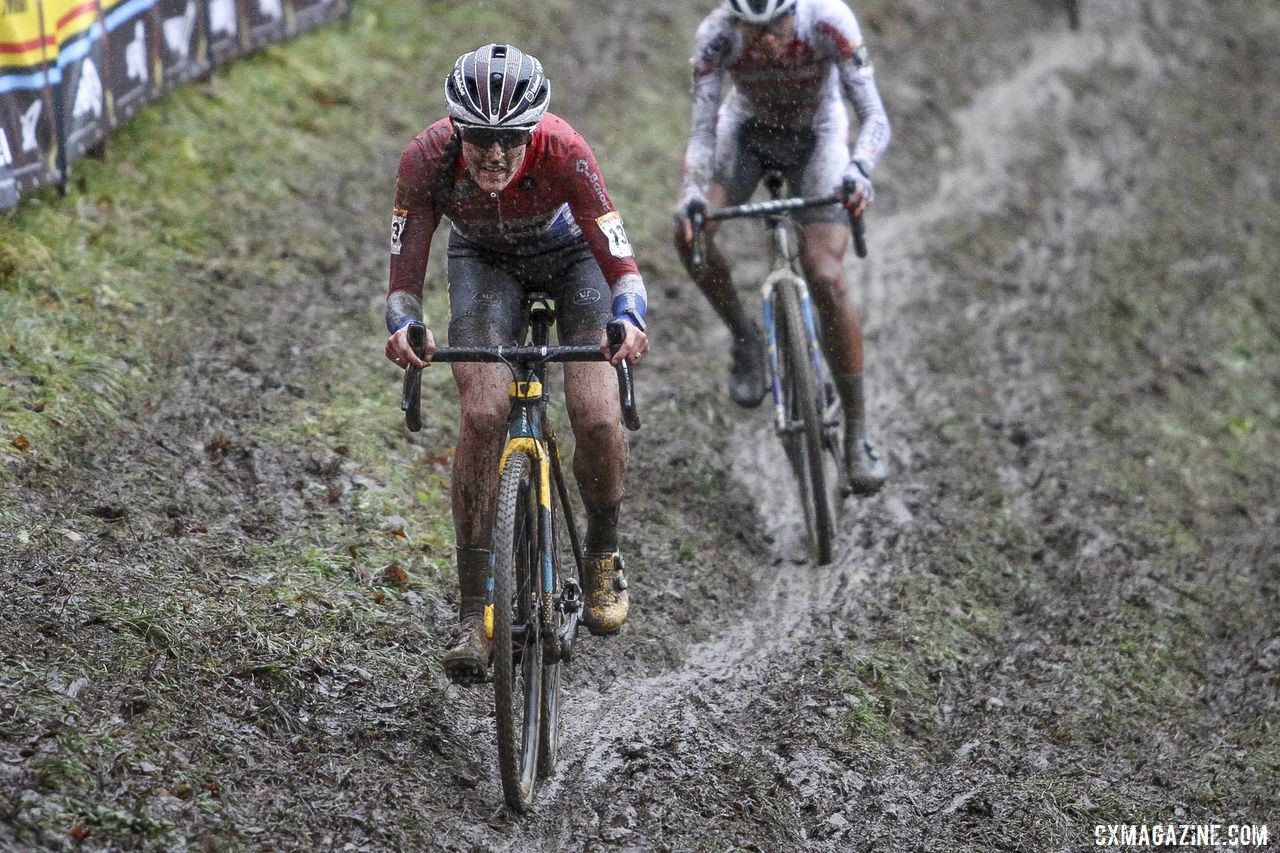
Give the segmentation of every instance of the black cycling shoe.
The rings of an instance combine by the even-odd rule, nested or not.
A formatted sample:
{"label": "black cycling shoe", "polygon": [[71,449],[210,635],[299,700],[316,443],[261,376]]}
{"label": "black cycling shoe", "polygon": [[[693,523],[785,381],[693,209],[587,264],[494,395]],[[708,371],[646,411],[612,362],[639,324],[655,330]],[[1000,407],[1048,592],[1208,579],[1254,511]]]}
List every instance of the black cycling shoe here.
{"label": "black cycling shoe", "polygon": [[488,681],[488,669],[492,655],[492,642],[485,630],[483,616],[468,616],[461,620],[454,637],[441,661],[447,677],[455,683],[466,686]]}
{"label": "black cycling shoe", "polygon": [[730,372],[729,387],[730,396],[740,407],[751,408],[758,406],[762,401],[766,393],[765,377],[766,369],[763,336],[758,324],[752,322],[745,337],[736,339],[732,346],[732,364]]}
{"label": "black cycling shoe", "polygon": [[865,496],[875,494],[883,487],[887,479],[887,467],[870,443],[864,437],[845,443],[845,462],[851,489],[856,494]]}

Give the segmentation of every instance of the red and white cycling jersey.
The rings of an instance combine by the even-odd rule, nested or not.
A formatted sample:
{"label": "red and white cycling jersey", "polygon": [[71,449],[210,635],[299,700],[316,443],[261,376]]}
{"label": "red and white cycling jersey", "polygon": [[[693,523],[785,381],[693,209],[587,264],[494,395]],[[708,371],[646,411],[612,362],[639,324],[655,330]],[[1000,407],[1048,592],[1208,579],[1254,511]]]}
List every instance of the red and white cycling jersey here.
{"label": "red and white cycling jersey", "polygon": [[[779,128],[810,127],[822,133],[847,133],[848,118],[841,95],[846,96],[854,106],[860,129],[850,157],[869,173],[889,143],[890,129],[855,15],[843,0],[796,0],[794,36],[781,57],[767,55],[748,44],[733,15],[724,6],[710,13],[697,30],[693,60],[693,123],[685,159],[686,185],[704,191],[713,174],[717,124],[737,129],[748,119]],[[734,85],[724,104],[720,104],[724,75],[728,74]]]}
{"label": "red and white cycling jersey", "polygon": [[477,248],[508,256],[531,256],[563,248],[584,239],[616,296],[619,279],[632,274],[638,283],[640,274],[620,216],[609,196],[592,151],[583,137],[561,118],[548,112],[535,128],[521,167],[509,185],[497,194],[482,189],[469,177],[460,149],[451,142],[455,131],[448,117],[433,123],[411,141],[400,160],[392,230],[390,292],[422,293],[432,238],[442,215],[448,217],[455,232]]}

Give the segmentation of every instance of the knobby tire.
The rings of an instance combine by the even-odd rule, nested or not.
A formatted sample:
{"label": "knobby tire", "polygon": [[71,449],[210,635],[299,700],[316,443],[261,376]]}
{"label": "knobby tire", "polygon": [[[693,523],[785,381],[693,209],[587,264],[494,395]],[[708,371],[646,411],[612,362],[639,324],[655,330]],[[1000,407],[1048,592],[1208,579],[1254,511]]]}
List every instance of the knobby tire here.
{"label": "knobby tire", "polygon": [[537,771],[539,778],[548,778],[554,773],[558,750],[560,682],[560,664],[556,663],[543,667],[540,743]]}
{"label": "knobby tire", "polygon": [[784,407],[790,427],[783,435],[784,444],[795,475],[805,516],[811,559],[818,565],[832,561],[835,533],[835,504],[826,470],[823,449],[823,401],[820,396],[813,362],[810,355],[798,290],[794,282],[784,279],[777,282],[775,290],[777,341]]}
{"label": "knobby tire", "polygon": [[[494,686],[499,769],[506,803],[517,811],[527,811],[531,807],[536,782],[542,705],[542,645],[538,640],[538,508],[534,478],[534,460],[525,452],[514,452],[508,457],[501,474],[494,524]],[[513,643],[513,626],[524,627],[522,646],[517,650]]]}

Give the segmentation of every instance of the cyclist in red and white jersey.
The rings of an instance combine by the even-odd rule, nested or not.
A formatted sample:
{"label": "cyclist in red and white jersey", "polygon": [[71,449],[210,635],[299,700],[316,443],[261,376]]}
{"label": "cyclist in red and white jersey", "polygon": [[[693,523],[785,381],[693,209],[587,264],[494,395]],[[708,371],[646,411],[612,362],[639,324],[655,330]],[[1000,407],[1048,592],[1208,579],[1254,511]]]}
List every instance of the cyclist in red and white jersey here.
{"label": "cyclist in red and white jersey", "polygon": [[[539,61],[510,45],[490,44],[459,57],[444,87],[449,113],[412,139],[400,161],[391,234],[386,356],[400,366],[426,366],[435,350],[435,339],[423,315],[422,297],[432,237],[443,215],[452,222],[448,246],[449,341],[454,346],[513,345],[524,337],[526,290],[548,291],[556,300],[558,336],[563,344],[597,343],[609,355],[604,329],[611,320],[623,320],[627,336],[612,360],[638,362],[649,349],[645,328],[646,292],[620,214],[612,203],[588,143],[563,119],[546,111],[551,89]],[[498,464],[507,428],[509,371],[503,364],[453,364],[453,374],[461,396],[461,425],[451,478],[460,594],[459,631],[444,659],[445,670],[458,681],[472,681],[488,667],[492,644],[482,627]],[[617,543],[617,523],[628,453],[618,418],[616,374],[608,363],[564,364],[566,405],[576,439],[573,467],[586,511],[583,621],[594,634],[616,633],[628,615],[628,595]],[[427,324],[425,361],[414,354],[407,338],[409,324]]]}
{"label": "cyclist in red and white jersey", "polygon": [[[726,0],[698,27],[693,58],[693,107],[682,194],[677,210],[676,246],[687,268],[733,335],[730,394],[741,406],[758,406],[765,394],[765,358],[760,326],[749,318],[734,288],[728,264],[711,239],[715,228],[709,223],[705,265],[699,275],[692,270],[690,210],[736,204],[747,201],[767,168],[780,168],[792,193],[811,197],[841,191],[847,209],[861,214],[874,197],[870,175],[890,140],[890,128],[857,20],[845,0]],[[845,452],[852,487],[861,494],[877,491],[885,481],[887,470],[867,439],[861,320],[845,281],[842,262],[850,241],[845,213],[836,207],[820,207],[799,212],[801,261],[822,323],[823,344],[842,403],[846,421]],[[852,104],[860,124],[850,151],[846,97]],[[721,97],[726,77],[734,84],[722,104]]]}

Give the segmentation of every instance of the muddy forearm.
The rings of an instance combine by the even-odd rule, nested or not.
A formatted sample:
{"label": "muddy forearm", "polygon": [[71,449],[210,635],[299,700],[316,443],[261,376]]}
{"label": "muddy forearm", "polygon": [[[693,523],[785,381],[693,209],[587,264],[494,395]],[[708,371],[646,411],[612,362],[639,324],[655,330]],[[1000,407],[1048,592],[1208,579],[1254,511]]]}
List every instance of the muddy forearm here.
{"label": "muddy forearm", "polygon": [[711,180],[716,140],[716,123],[721,91],[721,72],[717,69],[710,71],[695,70],[693,85],[693,102],[691,132],[686,151],[684,185],[686,197],[692,189],[703,193]]}
{"label": "muddy forearm", "polygon": [[424,316],[421,297],[403,290],[390,293],[387,298],[385,312],[385,319],[388,332],[393,334],[411,322],[424,323]]}
{"label": "muddy forearm", "polygon": [[612,298],[611,308],[615,319],[629,322],[641,330],[645,330],[647,306],[647,291],[642,277],[637,273],[629,273],[622,276],[611,286]]}

